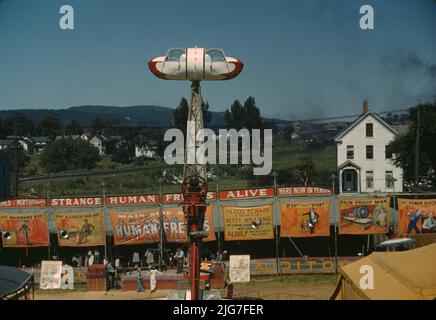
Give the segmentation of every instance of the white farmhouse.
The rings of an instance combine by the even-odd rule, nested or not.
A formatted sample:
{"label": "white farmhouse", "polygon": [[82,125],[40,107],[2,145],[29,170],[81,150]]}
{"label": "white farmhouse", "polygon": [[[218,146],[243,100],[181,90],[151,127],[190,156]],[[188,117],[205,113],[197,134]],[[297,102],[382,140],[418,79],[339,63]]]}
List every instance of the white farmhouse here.
{"label": "white farmhouse", "polygon": [[401,168],[394,166],[392,159],[395,155],[392,154],[387,146],[398,134],[395,130],[375,113],[368,110],[368,104],[366,100],[363,103],[363,114],[344,130],[337,135],[334,139],[337,145],[337,168],[339,176],[339,194],[356,193],[393,192],[403,192],[403,173]]}

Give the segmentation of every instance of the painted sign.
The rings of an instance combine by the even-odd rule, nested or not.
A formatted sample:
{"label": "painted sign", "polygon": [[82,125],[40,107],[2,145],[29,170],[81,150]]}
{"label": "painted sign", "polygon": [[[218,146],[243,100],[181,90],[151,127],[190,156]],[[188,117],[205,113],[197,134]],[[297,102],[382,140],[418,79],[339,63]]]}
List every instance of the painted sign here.
{"label": "painted sign", "polygon": [[105,233],[103,225],[103,216],[102,212],[84,212],[82,213],[55,213],[55,221],[57,230],[59,246],[86,247],[91,246],[99,246],[105,244]]}
{"label": "painted sign", "polygon": [[[278,261],[279,264],[278,269],[281,274],[314,274],[321,273],[332,274],[336,272],[336,263],[334,257],[310,257],[306,258],[300,257],[302,258],[279,258]],[[250,262],[251,275],[262,275],[277,274],[277,260],[273,257],[268,259],[255,259]],[[346,263],[357,261],[361,257],[338,257],[338,264],[340,265]]]}
{"label": "painted sign", "polygon": [[74,197],[72,198],[54,198],[50,199],[50,206],[53,207],[76,207],[97,206],[102,206],[103,204],[103,198],[101,197]]}
{"label": "painted sign", "polygon": [[333,192],[329,189],[322,188],[316,187],[279,187],[281,188],[277,188],[277,196],[281,197],[292,196],[299,196],[318,195],[331,195]]}
{"label": "painted sign", "polygon": [[22,208],[41,207],[45,207],[47,206],[47,202],[45,198],[39,198],[37,199],[15,199],[3,201],[0,202],[0,208]]}
{"label": "painted sign", "polygon": [[155,204],[159,202],[159,195],[155,194],[151,194],[153,195],[145,195],[123,196],[108,196],[106,199],[106,205],[112,206],[127,205],[149,204]]}
{"label": "painted sign", "polygon": [[339,210],[339,234],[372,234],[387,233],[389,230],[389,197],[383,198],[338,198]]}
{"label": "painted sign", "polygon": [[432,233],[436,233],[436,199],[398,199],[399,219],[397,230],[398,234],[409,234]]}
{"label": "painted sign", "polygon": [[329,217],[330,205],[330,201],[314,202],[290,202],[280,201],[281,222],[280,237],[305,237],[330,236],[330,222]]}
{"label": "painted sign", "polygon": [[272,188],[262,188],[260,189],[253,189],[233,190],[221,191],[219,192],[220,200],[230,200],[247,199],[264,198],[273,197],[274,195],[274,189]]}
{"label": "painted sign", "polygon": [[[160,211],[158,207],[154,209],[123,212],[110,212],[110,216],[114,235],[114,241],[116,245],[126,245],[135,244],[154,243],[160,241]],[[169,242],[182,243],[186,242],[186,223],[184,214],[182,208],[163,208],[162,213],[164,233],[164,240]],[[208,206],[205,217],[204,230],[208,232],[209,236],[202,240],[206,242],[215,240],[215,235],[213,223],[213,206]]]}
{"label": "painted sign", "polygon": [[[163,203],[168,204],[179,203],[183,202],[183,194],[179,193],[172,193],[174,194],[168,193],[170,194],[164,194],[162,195],[163,201]],[[210,201],[215,201],[216,199],[216,192],[208,192],[207,195],[207,200]]]}
{"label": "painted sign", "polygon": [[272,239],[274,238],[273,225],[273,205],[271,204],[260,206],[242,207],[222,206],[224,225],[224,237],[226,241],[237,240],[249,240]]}
{"label": "painted sign", "polygon": [[29,247],[48,246],[49,241],[47,221],[47,217],[46,213],[30,214],[0,214],[0,229],[2,237],[2,242],[4,247]]}
{"label": "painted sign", "polygon": [[250,280],[250,255],[230,255],[229,264],[229,273],[230,281],[233,283],[244,282],[249,282]]}
{"label": "painted sign", "polygon": [[40,283],[40,289],[60,289],[61,285],[62,265],[62,261],[41,261],[41,271],[39,285]]}

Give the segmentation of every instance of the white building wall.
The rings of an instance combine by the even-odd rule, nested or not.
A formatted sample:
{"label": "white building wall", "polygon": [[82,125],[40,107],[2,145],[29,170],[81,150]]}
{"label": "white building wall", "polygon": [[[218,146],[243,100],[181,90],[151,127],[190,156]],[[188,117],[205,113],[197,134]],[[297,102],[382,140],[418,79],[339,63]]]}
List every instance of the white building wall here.
{"label": "white building wall", "polygon": [[[402,176],[403,174],[402,169],[394,166],[391,159],[385,159],[385,146],[389,144],[396,136],[374,117],[369,115],[345,135],[342,139],[342,143],[337,145],[337,162],[338,166],[349,160],[361,167],[360,184],[360,188],[361,192],[372,192],[376,191],[387,192],[394,192],[392,188],[387,189],[385,183],[385,171],[392,171],[394,177],[397,181],[395,183],[395,192],[402,192],[403,180]],[[374,189],[367,189],[366,171],[373,171]],[[373,137],[366,137],[366,123],[373,123]],[[354,145],[354,159],[347,159],[347,145]],[[366,159],[366,145],[373,145],[373,159]]]}

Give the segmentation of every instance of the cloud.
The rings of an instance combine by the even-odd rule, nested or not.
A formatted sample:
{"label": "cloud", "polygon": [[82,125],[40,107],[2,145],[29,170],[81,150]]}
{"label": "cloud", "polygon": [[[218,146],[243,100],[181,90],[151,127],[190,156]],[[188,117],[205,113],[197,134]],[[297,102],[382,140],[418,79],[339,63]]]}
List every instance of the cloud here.
{"label": "cloud", "polygon": [[401,54],[392,54],[386,55],[382,57],[382,66],[386,72],[401,73],[418,73],[422,75],[430,78],[436,80],[436,64],[429,62],[424,60],[414,53],[408,53],[407,55]]}

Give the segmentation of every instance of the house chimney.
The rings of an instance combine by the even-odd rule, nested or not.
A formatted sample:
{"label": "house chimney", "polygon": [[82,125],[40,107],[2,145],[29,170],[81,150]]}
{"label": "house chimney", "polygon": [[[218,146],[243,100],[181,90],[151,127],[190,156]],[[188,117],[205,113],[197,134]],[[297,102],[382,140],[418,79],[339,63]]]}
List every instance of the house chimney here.
{"label": "house chimney", "polygon": [[363,100],[363,113],[369,112],[368,111],[368,102],[367,100]]}

